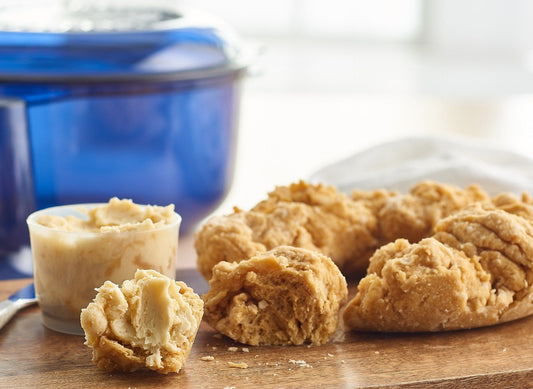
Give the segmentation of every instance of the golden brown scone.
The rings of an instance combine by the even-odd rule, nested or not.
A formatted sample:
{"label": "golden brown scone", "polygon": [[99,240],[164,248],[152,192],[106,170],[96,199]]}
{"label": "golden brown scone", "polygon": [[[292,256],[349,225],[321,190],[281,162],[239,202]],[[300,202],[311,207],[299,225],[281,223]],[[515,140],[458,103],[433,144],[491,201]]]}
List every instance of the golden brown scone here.
{"label": "golden brown scone", "polygon": [[520,198],[513,194],[509,193],[503,193],[496,196],[491,200],[494,206],[507,212],[513,214],[520,216],[531,222],[533,221],[533,199],[528,193],[523,193]]}
{"label": "golden brown scone", "polygon": [[376,213],[379,225],[379,239],[382,244],[392,242],[399,238],[404,238],[414,243],[433,234],[434,227],[438,221],[468,206],[473,203],[482,202],[490,202],[490,197],[477,185],[470,186],[464,190],[456,186],[429,181],[423,181],[412,188],[407,195],[388,196]]}
{"label": "golden brown scone", "polygon": [[500,314],[497,322],[503,322],[533,314],[533,226],[529,221],[520,216],[487,206],[477,204],[443,220],[437,225],[435,238],[452,247],[463,251],[466,255],[479,257],[482,267],[490,274],[492,287],[499,293],[510,293],[512,297],[511,303]]}
{"label": "golden brown scone", "polygon": [[368,275],[359,282],[358,293],[348,305],[343,315],[345,325],[348,329],[401,332],[450,330],[486,326],[520,318],[533,313],[533,292],[531,288],[533,277],[533,228],[527,220],[484,203],[477,203],[442,220],[435,225],[436,235],[411,245],[407,240],[400,239],[379,249],[370,260]]}
{"label": "golden brown scone", "polygon": [[259,227],[253,226],[263,226],[262,229],[266,229],[268,221],[265,216],[259,213],[245,212],[235,207],[234,213],[229,215],[211,217],[195,235],[195,240],[194,244],[197,254],[197,268],[206,280],[210,280],[212,269],[219,261],[227,261],[229,262],[247,259],[256,254],[266,250],[265,245],[256,241],[255,234]]}
{"label": "golden brown scone", "polygon": [[370,191],[354,190],[351,194],[351,199],[356,202],[361,203],[371,211],[376,216],[379,212],[385,205],[389,201],[393,201],[402,195],[396,191],[391,191],[383,189],[378,189]]}
{"label": "golden brown scone", "polygon": [[213,269],[209,292],[202,297],[205,302],[205,318],[208,323],[220,332],[236,341],[251,345],[299,345],[305,343],[317,345],[325,343],[337,329],[340,308],[346,302],[347,294],[346,280],[331,259],[319,253],[304,249],[286,246],[281,246],[240,262],[219,262]]}
{"label": "golden brown scone", "polygon": [[302,181],[285,187],[277,187],[268,197],[249,211],[236,210],[233,214],[211,218],[195,235],[195,247],[198,255],[197,264],[200,273],[209,281],[213,266],[220,261],[236,262],[247,259],[254,255],[282,245],[288,245],[318,251],[329,257],[344,271],[349,272],[355,271],[364,272],[368,257],[378,245],[374,235],[377,226],[375,216],[364,204],[354,202],[331,186],[311,185]]}
{"label": "golden brown scone", "polygon": [[477,310],[485,305],[492,296],[489,276],[483,270],[478,262],[472,261],[461,252],[447,247],[433,238],[426,238],[419,243],[411,244],[406,239],[399,239],[380,248],[371,258],[367,276],[360,281],[357,295],[350,301],[343,314],[345,329],[398,332],[435,331],[460,328],[472,327],[472,320],[468,315],[475,315]]}
{"label": "golden brown scone", "polygon": [[145,367],[160,373],[179,372],[183,366],[189,354],[203,315],[203,300],[182,282],[178,282],[152,270],[138,270],[133,280],[124,281],[121,287],[107,280],[98,290],[97,297],[81,312],[81,322],[86,338],[86,344],[93,349],[93,362],[100,368],[107,371],[119,371],[130,372]]}

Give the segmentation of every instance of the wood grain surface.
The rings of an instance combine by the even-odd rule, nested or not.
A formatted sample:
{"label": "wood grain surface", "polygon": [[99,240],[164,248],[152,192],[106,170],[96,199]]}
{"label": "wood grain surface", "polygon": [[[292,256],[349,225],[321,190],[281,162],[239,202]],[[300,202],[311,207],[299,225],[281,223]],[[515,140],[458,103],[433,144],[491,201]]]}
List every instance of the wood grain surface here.
{"label": "wood grain surface", "polygon": [[[255,347],[239,344],[219,335],[205,323],[202,324],[187,363],[180,373],[164,375],[149,371],[140,371],[128,374],[108,373],[99,370],[91,361],[91,350],[85,346],[83,337],[59,334],[41,326],[39,306],[33,306],[22,311],[0,331],[0,388],[70,387],[99,388],[105,387],[142,388],[168,387],[191,388],[300,388],[304,387],[339,388],[379,387],[400,388],[452,388],[475,387],[508,388],[532,387],[533,379],[533,317],[489,328],[433,334],[392,334],[352,333],[346,334],[344,341],[317,347],[300,346],[282,347]],[[208,287],[194,269],[179,271],[180,278],[202,294]],[[11,293],[32,280],[0,281],[0,299],[4,299]],[[239,364],[246,363],[247,368],[232,367],[231,363]],[[214,357],[205,361],[203,357]]]}

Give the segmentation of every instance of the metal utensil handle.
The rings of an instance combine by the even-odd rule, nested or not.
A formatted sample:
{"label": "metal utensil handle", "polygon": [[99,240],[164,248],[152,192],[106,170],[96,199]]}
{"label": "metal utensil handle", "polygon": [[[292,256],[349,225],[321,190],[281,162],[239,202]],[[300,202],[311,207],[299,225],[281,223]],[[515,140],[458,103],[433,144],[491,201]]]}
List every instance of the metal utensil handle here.
{"label": "metal utensil handle", "polygon": [[2,329],[18,311],[37,302],[36,299],[21,299],[16,301],[7,300],[0,302],[0,329]]}

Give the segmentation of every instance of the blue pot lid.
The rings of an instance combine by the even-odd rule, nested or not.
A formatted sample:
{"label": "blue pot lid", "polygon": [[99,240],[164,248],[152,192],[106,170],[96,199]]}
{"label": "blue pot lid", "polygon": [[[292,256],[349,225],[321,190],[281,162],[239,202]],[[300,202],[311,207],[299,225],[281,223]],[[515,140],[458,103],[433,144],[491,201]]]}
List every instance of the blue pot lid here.
{"label": "blue pot lid", "polygon": [[95,2],[98,6],[92,6],[90,2],[76,2],[78,7],[67,7],[68,2],[58,0],[41,2],[19,0],[0,7],[0,81],[9,82],[105,81],[171,79],[192,79],[217,76],[243,71],[246,66],[242,47],[236,34],[219,20],[193,10],[180,10],[168,7],[122,5],[120,1],[108,1],[108,7],[102,7],[102,2]]}

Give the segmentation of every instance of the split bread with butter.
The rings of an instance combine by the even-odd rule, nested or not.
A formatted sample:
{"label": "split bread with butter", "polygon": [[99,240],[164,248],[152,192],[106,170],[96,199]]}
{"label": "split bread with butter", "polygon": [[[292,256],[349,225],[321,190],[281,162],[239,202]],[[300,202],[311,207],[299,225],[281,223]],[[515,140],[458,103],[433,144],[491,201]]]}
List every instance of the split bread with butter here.
{"label": "split bread with butter", "polygon": [[176,281],[153,270],[137,270],[134,279],[124,281],[121,287],[107,280],[99,289],[96,298],[81,312],[81,322],[86,338],[86,345],[93,349],[93,362],[100,368],[107,371],[116,371],[131,372],[145,367],[160,373],[179,372],[184,365],[190,352],[203,315],[203,301],[184,282]]}

